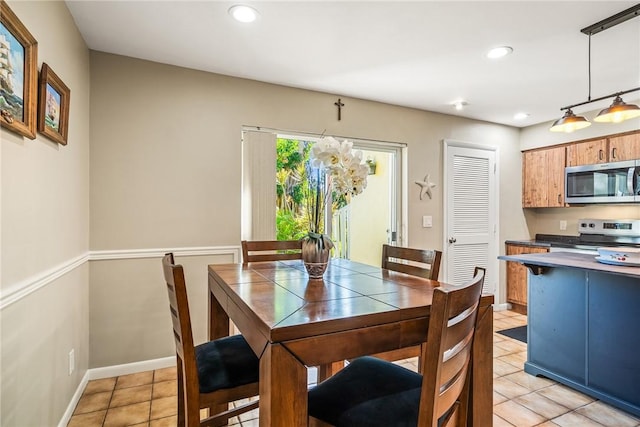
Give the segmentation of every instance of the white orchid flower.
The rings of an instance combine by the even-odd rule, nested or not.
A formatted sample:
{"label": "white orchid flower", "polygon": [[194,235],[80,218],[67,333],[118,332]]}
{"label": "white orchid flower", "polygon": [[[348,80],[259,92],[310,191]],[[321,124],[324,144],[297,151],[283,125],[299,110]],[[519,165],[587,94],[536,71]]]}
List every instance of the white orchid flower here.
{"label": "white orchid flower", "polygon": [[353,150],[353,143],[347,140],[341,142],[332,137],[325,137],[314,144],[311,149],[310,156],[310,163],[313,168],[323,169],[327,175],[328,181],[325,196],[332,190],[344,197],[346,204],[350,202],[351,197],[360,194],[366,188],[369,169],[367,165],[363,162],[363,153],[359,150]]}

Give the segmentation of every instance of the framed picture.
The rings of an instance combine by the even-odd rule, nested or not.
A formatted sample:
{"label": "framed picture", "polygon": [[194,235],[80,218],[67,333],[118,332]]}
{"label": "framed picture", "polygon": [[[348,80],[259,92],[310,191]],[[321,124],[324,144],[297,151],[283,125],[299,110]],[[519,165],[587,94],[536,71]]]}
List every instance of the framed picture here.
{"label": "framed picture", "polygon": [[40,74],[40,79],[38,99],[38,131],[49,138],[61,144],[66,145],[67,143],[69,108],[70,102],[70,90],[45,62],[43,63]]}
{"label": "framed picture", "polygon": [[37,42],[5,2],[0,0],[0,126],[34,140],[36,136],[37,78]]}

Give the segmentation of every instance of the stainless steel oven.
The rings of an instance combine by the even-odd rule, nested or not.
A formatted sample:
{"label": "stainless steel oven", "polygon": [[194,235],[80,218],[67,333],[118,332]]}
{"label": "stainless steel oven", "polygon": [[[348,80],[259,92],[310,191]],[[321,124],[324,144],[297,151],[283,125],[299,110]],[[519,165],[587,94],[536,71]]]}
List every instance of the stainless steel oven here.
{"label": "stainless steel oven", "polygon": [[565,167],[565,201],[570,204],[575,203],[583,204],[592,203],[629,203],[640,201],[640,184],[639,180],[640,170],[640,161],[633,160],[620,162],[569,167]]}

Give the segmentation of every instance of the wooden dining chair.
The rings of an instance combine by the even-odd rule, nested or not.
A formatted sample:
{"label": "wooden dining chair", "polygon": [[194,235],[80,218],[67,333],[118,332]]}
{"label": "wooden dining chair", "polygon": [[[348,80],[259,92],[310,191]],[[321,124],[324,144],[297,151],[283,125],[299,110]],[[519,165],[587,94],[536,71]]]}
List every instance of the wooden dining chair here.
{"label": "wooden dining chair", "polygon": [[466,425],[469,397],[469,384],[471,356],[478,309],[485,275],[484,269],[476,268],[473,279],[461,287],[447,290],[438,287],[434,292],[426,343],[423,349],[423,376],[393,363],[369,356],[358,358],[336,374],[309,391],[308,402],[310,426],[367,427],[416,427],[457,427]]}
{"label": "wooden dining chair", "polygon": [[[432,280],[438,279],[442,253],[437,250],[427,250],[393,246],[384,244],[382,248],[382,268],[424,278]],[[419,373],[422,369],[421,356],[421,346],[417,345],[372,355],[388,361],[394,361],[417,357],[418,361]]]}
{"label": "wooden dining chair", "polygon": [[302,259],[302,240],[274,241],[248,241],[244,240],[241,242],[242,248],[242,253],[243,265],[250,262],[269,261],[276,261]]}
{"label": "wooden dining chair", "polygon": [[[258,399],[230,410],[229,403],[238,400],[257,396],[259,392],[258,380],[259,374],[259,363],[258,359],[242,335],[225,337],[194,346],[184,273],[181,265],[175,265],[173,254],[168,252],[162,259],[163,270],[169,296],[169,302],[176,348],[177,370],[178,426],[193,427],[227,425],[230,418],[258,407]],[[209,408],[209,417],[200,421],[200,409]]]}
{"label": "wooden dining chair", "polygon": [[438,279],[442,253],[437,250],[427,250],[393,246],[384,244],[382,248],[382,268],[434,280]]}

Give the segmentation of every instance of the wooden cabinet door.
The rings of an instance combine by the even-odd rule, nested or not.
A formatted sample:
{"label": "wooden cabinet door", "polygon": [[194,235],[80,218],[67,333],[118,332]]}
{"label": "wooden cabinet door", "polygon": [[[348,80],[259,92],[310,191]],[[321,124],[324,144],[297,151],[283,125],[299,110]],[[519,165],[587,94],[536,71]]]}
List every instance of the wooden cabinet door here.
{"label": "wooden cabinet door", "polygon": [[[527,275],[528,271],[526,267],[520,263],[507,261],[507,302],[517,305],[516,310],[526,311],[527,299]],[[543,253],[548,252],[547,248],[536,247],[506,244],[506,255],[518,255],[528,253]]]}
{"label": "wooden cabinet door", "polygon": [[537,150],[523,153],[523,198],[522,202],[524,207],[546,207],[548,204],[548,180],[546,168],[547,160],[546,150]]}
{"label": "wooden cabinet door", "polygon": [[609,161],[620,161],[640,159],[640,133],[634,133],[632,134],[624,135],[622,136],[609,138]]}
{"label": "wooden cabinet door", "polygon": [[607,139],[602,139],[598,140],[594,140],[578,143],[571,144],[566,147],[567,166],[574,166],[604,163],[608,162]]}
{"label": "wooden cabinet door", "polygon": [[[526,306],[527,300],[527,270],[522,264],[515,262],[507,261],[507,302]],[[523,253],[524,247],[512,245],[506,245],[506,255],[518,255]]]}
{"label": "wooden cabinet door", "polygon": [[529,208],[540,207],[560,207],[564,206],[564,179],[565,157],[565,146],[531,151],[523,152],[523,200],[522,198],[523,207]]}
{"label": "wooden cabinet door", "polygon": [[558,147],[547,150],[547,168],[546,172],[548,177],[547,196],[548,203],[547,204],[548,207],[563,207],[565,204],[564,200],[565,196],[565,147]]}

